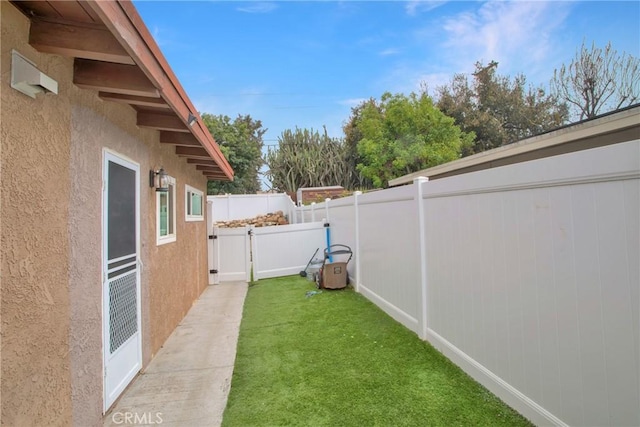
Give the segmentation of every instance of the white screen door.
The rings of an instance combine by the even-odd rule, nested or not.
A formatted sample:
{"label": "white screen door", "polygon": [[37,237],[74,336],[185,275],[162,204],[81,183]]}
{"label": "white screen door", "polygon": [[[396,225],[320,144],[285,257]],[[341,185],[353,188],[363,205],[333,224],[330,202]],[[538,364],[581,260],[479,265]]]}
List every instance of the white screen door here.
{"label": "white screen door", "polygon": [[105,413],[139,371],[141,367],[140,296],[139,279],[139,166],[131,162],[105,151],[104,158],[103,221],[103,338],[104,360],[104,405]]}

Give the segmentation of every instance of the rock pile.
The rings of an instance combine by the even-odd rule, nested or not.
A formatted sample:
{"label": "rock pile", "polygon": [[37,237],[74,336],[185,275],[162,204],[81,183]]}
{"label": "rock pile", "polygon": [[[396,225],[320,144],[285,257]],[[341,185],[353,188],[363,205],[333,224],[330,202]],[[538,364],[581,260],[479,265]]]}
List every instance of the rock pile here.
{"label": "rock pile", "polygon": [[221,228],[237,228],[252,225],[255,227],[260,227],[280,225],[284,225],[288,224],[287,219],[282,211],[277,211],[277,212],[264,215],[260,215],[253,218],[242,219],[216,222],[214,225]]}

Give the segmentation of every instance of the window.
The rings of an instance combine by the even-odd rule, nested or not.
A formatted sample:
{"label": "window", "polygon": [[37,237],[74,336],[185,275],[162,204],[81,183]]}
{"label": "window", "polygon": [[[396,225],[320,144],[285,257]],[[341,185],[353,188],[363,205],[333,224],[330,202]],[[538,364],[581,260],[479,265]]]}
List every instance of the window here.
{"label": "window", "polygon": [[175,200],[176,194],[175,179],[168,176],[169,188],[167,192],[156,192],[157,233],[157,244],[159,245],[176,241],[176,205]]}
{"label": "window", "polygon": [[196,189],[186,184],[185,189],[185,194],[186,196],[185,203],[186,221],[204,221],[203,208],[203,192]]}

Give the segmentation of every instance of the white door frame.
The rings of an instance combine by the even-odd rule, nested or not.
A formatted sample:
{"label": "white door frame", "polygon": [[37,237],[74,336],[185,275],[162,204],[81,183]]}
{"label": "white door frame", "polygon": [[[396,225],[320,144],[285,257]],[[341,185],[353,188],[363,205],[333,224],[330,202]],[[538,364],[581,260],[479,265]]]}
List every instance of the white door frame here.
{"label": "white door frame", "polygon": [[[126,387],[142,368],[142,330],[141,326],[140,253],[140,165],[127,157],[105,148],[103,152],[103,180],[102,203],[102,320],[103,366],[103,409],[105,414]],[[135,254],[127,254],[124,259],[135,256],[135,261],[118,267],[122,268],[129,264],[128,274],[135,270],[136,290],[136,307],[137,331],[130,337],[112,354],[110,349],[109,301],[108,234],[108,216],[109,176],[109,161],[135,171]],[[135,358],[134,363],[127,363],[124,367],[125,375],[118,379],[118,383],[115,387],[111,387],[107,377],[110,370],[123,370],[123,365],[118,366],[117,356],[121,350],[126,350],[127,354],[121,356],[130,356],[127,360]]]}

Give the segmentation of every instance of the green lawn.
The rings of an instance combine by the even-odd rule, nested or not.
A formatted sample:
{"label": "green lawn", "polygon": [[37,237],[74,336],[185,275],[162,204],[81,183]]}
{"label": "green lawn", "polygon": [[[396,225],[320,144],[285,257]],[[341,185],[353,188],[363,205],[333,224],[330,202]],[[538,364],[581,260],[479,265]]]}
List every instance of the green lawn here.
{"label": "green lawn", "polygon": [[387,315],[363,297],[351,290],[327,291],[307,298],[306,293],[315,289],[314,284],[298,276],[259,281],[250,286],[244,308],[235,366],[229,398],[222,426],[440,426],[531,426],[529,422],[468,376],[433,348]]}

